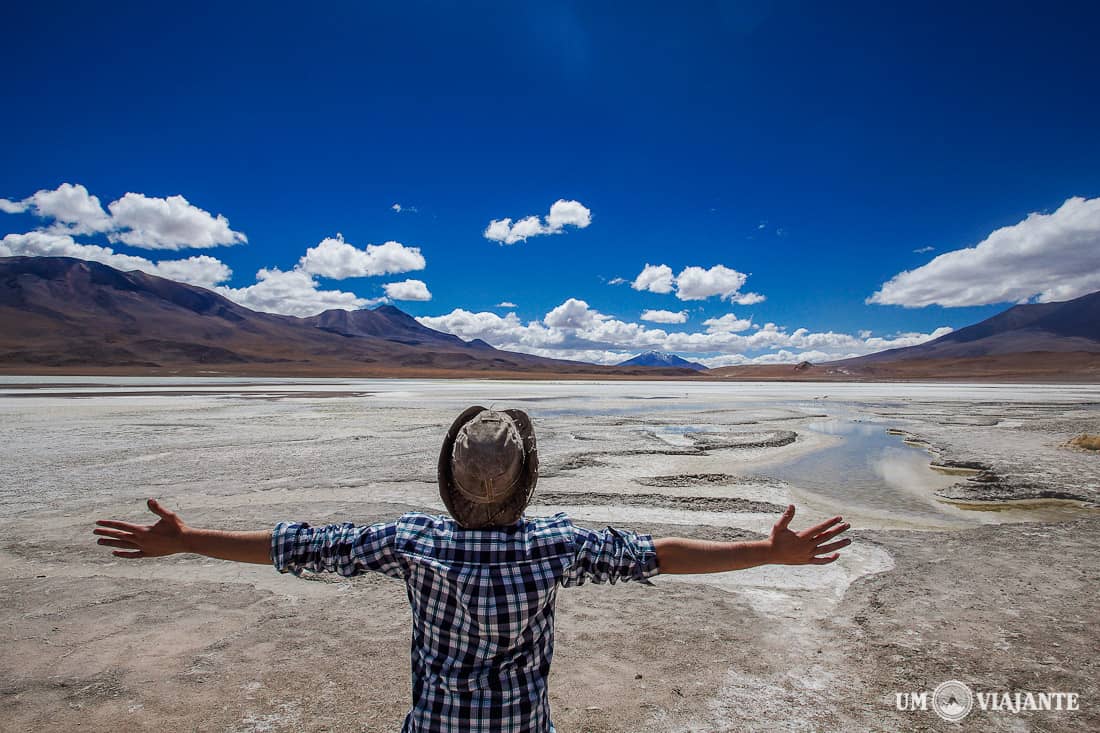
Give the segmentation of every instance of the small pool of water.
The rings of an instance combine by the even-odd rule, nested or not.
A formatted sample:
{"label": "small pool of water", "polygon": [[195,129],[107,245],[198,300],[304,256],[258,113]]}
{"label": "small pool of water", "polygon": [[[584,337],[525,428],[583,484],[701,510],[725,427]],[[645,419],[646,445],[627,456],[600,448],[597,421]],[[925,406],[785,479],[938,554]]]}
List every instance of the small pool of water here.
{"label": "small pool of water", "polygon": [[956,483],[963,477],[944,475],[930,468],[931,456],[922,448],[906,444],[901,436],[888,434],[886,425],[842,419],[830,419],[809,424],[808,429],[821,433],[841,437],[840,441],[821,450],[800,456],[789,462],[770,467],[764,472],[769,476],[781,479],[796,487],[849,504],[854,503],[875,511],[937,517],[958,516],[961,510],[938,501],[933,493]]}

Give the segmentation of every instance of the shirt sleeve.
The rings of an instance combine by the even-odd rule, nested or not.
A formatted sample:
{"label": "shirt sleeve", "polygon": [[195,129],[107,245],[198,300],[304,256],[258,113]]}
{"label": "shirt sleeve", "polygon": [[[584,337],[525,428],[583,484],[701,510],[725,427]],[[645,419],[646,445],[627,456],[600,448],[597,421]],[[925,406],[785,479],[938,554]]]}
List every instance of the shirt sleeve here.
{"label": "shirt sleeve", "polygon": [[290,572],[300,576],[302,571],[321,572],[335,572],[344,576],[353,576],[369,571],[379,572],[394,578],[405,579],[406,571],[401,556],[396,550],[397,524],[392,522],[357,526],[351,523],[335,524],[322,527],[312,527],[305,523],[282,523],[277,524],[272,534],[271,556],[275,568],[282,573]]}
{"label": "shirt sleeve", "polygon": [[625,582],[632,580],[649,584],[647,579],[659,573],[656,551],[652,536],[623,531],[610,527],[597,531],[574,526],[575,548],[574,562],[566,570],[561,581],[562,587],[582,586],[587,580],[596,583],[614,583],[620,580]]}

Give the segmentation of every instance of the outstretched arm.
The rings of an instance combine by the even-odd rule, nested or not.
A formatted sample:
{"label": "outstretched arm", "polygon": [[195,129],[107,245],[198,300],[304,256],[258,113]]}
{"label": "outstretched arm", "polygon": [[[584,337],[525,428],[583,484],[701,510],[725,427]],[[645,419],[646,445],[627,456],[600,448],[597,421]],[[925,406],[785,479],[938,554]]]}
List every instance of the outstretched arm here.
{"label": "outstretched arm", "polygon": [[674,537],[658,539],[654,542],[661,574],[688,574],[721,572],[744,569],[767,564],[784,564],[789,565],[812,564],[824,565],[835,561],[839,556],[838,550],[850,544],[850,538],[829,542],[851,526],[837,516],[800,532],[790,530],[789,525],[795,514],[795,507],[790,504],[773,528],[767,540],[740,542],[713,542]]}
{"label": "outstretched arm", "polygon": [[153,525],[140,525],[112,520],[97,520],[93,533],[100,536],[97,544],[119,548],[112,553],[116,556],[131,559],[164,556],[179,553],[193,553],[215,558],[248,563],[271,564],[271,530],[240,532],[198,529],[187,526],[178,515],[164,508],[154,499],[149,499],[147,503],[149,509],[161,518]]}

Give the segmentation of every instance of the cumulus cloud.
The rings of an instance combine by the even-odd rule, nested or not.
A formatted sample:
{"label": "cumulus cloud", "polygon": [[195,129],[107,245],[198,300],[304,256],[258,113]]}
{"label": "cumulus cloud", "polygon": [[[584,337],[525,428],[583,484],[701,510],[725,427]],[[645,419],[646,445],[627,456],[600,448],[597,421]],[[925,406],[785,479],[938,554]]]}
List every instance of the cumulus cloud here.
{"label": "cumulus cloud", "polygon": [[515,303],[508,301],[503,301],[499,303],[494,307],[503,308],[514,308],[519,307]]}
{"label": "cumulus cloud", "polygon": [[215,291],[244,306],[258,311],[303,317],[313,315],[328,309],[339,309],[352,310],[362,308],[381,301],[365,299],[353,293],[335,290],[321,290],[315,278],[311,274],[298,270],[283,271],[277,268],[263,268],[257,272],[255,284],[243,288],[219,287]]}
{"label": "cumulus cloud", "polygon": [[523,322],[513,313],[502,316],[489,312],[476,313],[457,308],[449,314],[418,318],[421,323],[435,329],[455,334],[466,340],[479,338],[499,348],[562,358],[584,358],[577,354],[601,354],[599,363],[616,363],[642,350],[654,349],[690,355],[709,366],[733,363],[799,361],[803,360],[822,361],[869,353],[885,349],[917,344],[948,333],[951,329],[944,327],[930,333],[908,333],[887,337],[866,337],[834,332],[812,332],[804,328],[791,331],[769,322],[745,334],[752,324],[730,313],[704,322],[705,332],[670,332],[639,323],[627,322],[600,312],[581,299],[570,298],[539,319]]}
{"label": "cumulus cloud", "polygon": [[385,297],[367,299],[348,291],[322,289],[316,277],[336,279],[394,274],[423,268],[427,265],[419,249],[391,241],[380,245],[369,245],[364,249],[358,249],[337,234],[308,249],[292,270],[286,271],[276,268],[265,268],[258,271],[256,284],[241,288],[220,288],[218,292],[247,307],[260,311],[305,317],[330,309],[352,310],[390,300],[426,301],[431,299],[431,294],[424,282],[417,279],[384,284]]}
{"label": "cumulus cloud", "polygon": [[[255,284],[230,288],[231,269],[222,261],[206,255],[154,262],[144,257],[120,253],[109,246],[77,242],[73,235],[97,234],[112,242],[148,249],[170,250],[247,243],[245,234],[232,230],[224,215],[214,216],[188,202],[182,195],[157,198],[131,192],[104,207],[83,185],[66,183],[53,190],[41,190],[23,200],[0,199],[0,211],[13,214],[28,212],[49,221],[33,232],[6,235],[0,242],[0,256],[65,256],[99,262],[126,271],[136,270],[211,289],[249,308],[266,312],[304,316],[332,308],[355,309],[389,300],[430,300],[431,294],[423,281],[411,280],[383,285],[387,296],[369,299],[351,292],[321,289],[316,277],[336,279],[393,274],[423,269],[427,265],[419,249],[392,242],[357,249],[338,234],[307,250],[293,269],[263,268],[257,272]],[[405,211],[413,211],[415,207],[401,207]]]}
{"label": "cumulus cloud", "polygon": [[1016,224],[998,229],[975,246],[941,254],[924,266],[895,275],[866,301],[875,304],[920,307],[934,304],[951,307],[1027,301],[1034,298],[1041,302],[1068,300],[1100,289],[1100,198],[1072,197],[1051,214],[1032,213]]}
{"label": "cumulus cloud", "polygon": [[19,202],[8,202],[9,206],[0,206],[6,213],[17,213],[21,211],[28,211],[39,217],[54,220],[54,225],[50,228],[57,233],[86,234],[106,231],[113,227],[110,218],[103,208],[98,198],[90,193],[83,185],[64,183],[54,190],[40,190]]}
{"label": "cumulus cloud", "polygon": [[587,228],[591,222],[591,213],[589,209],[577,201],[560,199],[552,205],[546,223],[552,233],[556,233],[566,226],[574,226],[580,228]]}
{"label": "cumulus cloud", "polygon": [[738,318],[734,313],[729,313],[720,317],[707,319],[702,324],[707,327],[707,333],[733,333],[745,331],[754,325],[750,319],[744,319]]}
{"label": "cumulus cloud", "polygon": [[672,269],[666,265],[654,265],[647,263],[631,285],[635,290],[666,294],[675,291],[677,298],[684,301],[704,300],[714,296],[742,305],[750,305],[765,301],[765,296],[755,293],[741,293],[740,290],[747,279],[748,275],[721,265],[705,268],[694,266],[685,267],[678,275],[674,275]]}
{"label": "cumulus cloud", "polygon": [[405,301],[427,301],[431,300],[431,294],[423,280],[409,279],[404,281],[398,282],[387,283],[383,286],[386,296],[392,300]]}
{"label": "cumulus cloud", "polygon": [[757,304],[766,300],[765,296],[758,293],[751,292],[737,295],[729,299],[734,303],[747,306]]}
{"label": "cumulus cloud", "polygon": [[77,243],[70,235],[46,231],[36,231],[27,233],[6,235],[0,242],[0,256],[41,256],[70,257],[97,262],[125,271],[136,270],[209,289],[233,276],[231,269],[218,259],[208,256],[196,256],[178,260],[165,260],[155,263],[143,257],[128,255],[116,252],[110,247]]}
{"label": "cumulus cloud", "polygon": [[666,265],[652,265],[647,262],[643,269],[631,284],[632,289],[663,294],[671,293],[674,287],[674,277],[672,269]]}
{"label": "cumulus cloud", "polygon": [[602,320],[610,318],[590,308],[586,301],[570,298],[547,313],[543,320],[546,325],[553,328],[578,329],[590,326]]}
{"label": "cumulus cloud", "polygon": [[578,201],[560,199],[552,205],[544,221],[534,214],[514,221],[510,218],[492,220],[482,234],[487,239],[510,245],[534,236],[562,233],[567,225],[583,229],[591,224],[591,211]]}
{"label": "cumulus cloud", "polygon": [[158,199],[138,193],[128,193],[108,205],[112,225],[116,230],[108,234],[109,239],[132,246],[149,249],[161,249],[204,248],[245,243],[248,237],[231,229],[227,218],[222,215],[213,216],[206,211],[191,204],[181,194]]}
{"label": "cumulus cloud", "polygon": [[702,300],[718,295],[724,300],[737,296],[748,275],[721,265],[716,265],[708,269],[697,267],[687,267],[676,277],[677,297],[684,301]]}
{"label": "cumulus cloud", "polygon": [[625,284],[630,282],[624,278],[620,277],[616,277],[607,281],[609,285],[616,285]]}
{"label": "cumulus cloud", "polygon": [[671,324],[680,324],[686,322],[688,315],[686,311],[681,311],[675,312],[664,310],[645,310],[641,316],[641,320],[658,323]]}
{"label": "cumulus cloud", "polygon": [[204,248],[248,242],[246,235],[231,229],[228,220],[220,214],[215,216],[189,203],[185,197],[179,195],[162,198],[149,197],[138,193],[129,193],[110,203],[105,212],[98,198],[91,194],[83,185],[64,183],[54,190],[41,190],[18,202],[0,198],[0,209],[6,213],[30,212],[42,218],[52,220],[46,231],[58,234],[86,234],[105,233],[110,241],[140,248],[176,250],[187,248]]}
{"label": "cumulus cloud", "polygon": [[187,283],[210,289],[230,279],[232,271],[226,264],[216,258],[206,255],[199,255],[177,260],[162,260],[154,265],[155,270],[153,274],[173,280]]}
{"label": "cumulus cloud", "polygon": [[338,232],[335,238],[326,238],[314,247],[308,249],[300,259],[297,268],[310,274],[335,279],[393,274],[424,269],[426,262],[418,247],[408,247],[392,240],[380,245],[368,245],[362,250],[345,241]]}

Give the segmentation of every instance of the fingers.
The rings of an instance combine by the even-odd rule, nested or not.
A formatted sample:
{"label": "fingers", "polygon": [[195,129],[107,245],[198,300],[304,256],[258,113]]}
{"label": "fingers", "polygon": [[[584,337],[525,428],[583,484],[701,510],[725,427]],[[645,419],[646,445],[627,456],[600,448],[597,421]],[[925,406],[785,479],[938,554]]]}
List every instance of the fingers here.
{"label": "fingers", "polygon": [[133,533],[112,529],[102,529],[98,528],[93,530],[93,534],[105,537],[108,537],[118,539],[130,539],[134,537]]}
{"label": "fingers", "polygon": [[129,541],[123,540],[100,538],[102,539],[97,540],[97,544],[105,546],[116,547],[128,549],[134,549],[139,547],[136,543]]}
{"label": "fingers", "polygon": [[812,537],[821,533],[833,526],[842,521],[842,516],[835,516],[799,533],[802,537]]}
{"label": "fingers", "polygon": [[782,531],[787,529],[795,514],[796,510],[795,506],[793,504],[788,506],[774,526],[774,531]]}
{"label": "fingers", "polygon": [[127,551],[115,550],[112,554],[120,558],[135,559],[145,557],[145,553],[139,550],[135,551]]}
{"label": "fingers", "polygon": [[150,511],[165,519],[174,519],[176,515],[172,511],[168,510],[161,506],[157,500],[153,498],[149,498],[147,501],[147,505]]}
{"label": "fingers", "polygon": [[831,555],[823,557],[814,557],[809,560],[809,564],[822,565],[830,564],[838,559],[840,554],[835,553]]}
{"label": "fingers", "polygon": [[814,551],[815,556],[841,549],[851,544],[851,540],[846,538],[842,540],[824,545],[818,546]]}
{"label": "fingers", "polygon": [[813,537],[814,540],[820,543],[828,540],[842,533],[850,528],[850,523],[842,523]]}
{"label": "fingers", "polygon": [[102,527],[107,527],[122,530],[128,532],[135,532],[146,528],[140,525],[124,522],[112,520],[97,520],[96,524]]}

